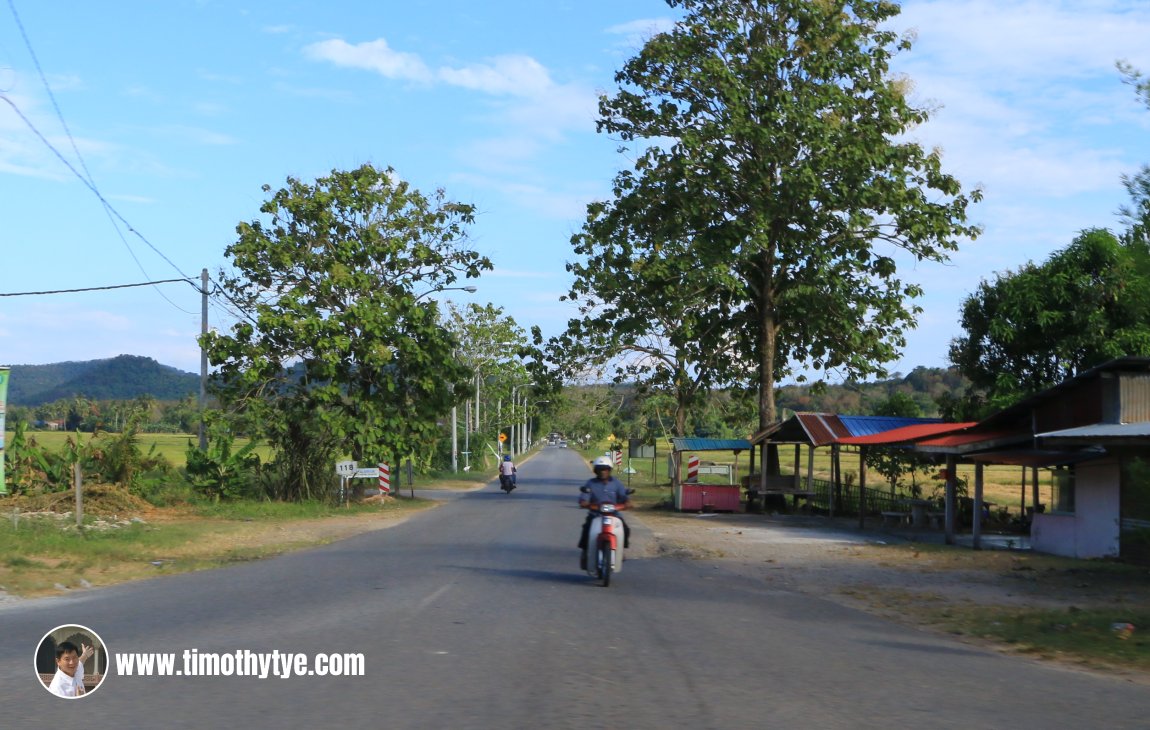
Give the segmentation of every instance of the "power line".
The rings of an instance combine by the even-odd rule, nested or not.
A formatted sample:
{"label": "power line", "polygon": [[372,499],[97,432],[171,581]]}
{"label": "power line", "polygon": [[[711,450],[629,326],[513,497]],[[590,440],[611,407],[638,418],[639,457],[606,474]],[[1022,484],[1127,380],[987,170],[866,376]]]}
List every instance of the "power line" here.
{"label": "power line", "polygon": [[[142,273],[147,277],[148,273],[128,242],[116,221],[117,217],[132,232],[169,264],[181,275],[187,277],[185,273],[128,223],[99,191],[70,130],[17,11],[13,0],[8,0],[9,7],[28,52],[38,73],[47,94],[84,174],[80,174],[46,138],[41,134],[27,117],[20,112],[13,102],[1,95],[33,131],[100,200],[116,234]],[[157,288],[157,293],[176,309],[188,314],[194,314],[175,303]]]}
{"label": "power line", "polygon": [[[41,132],[21,110],[17,105],[4,94],[0,94],[0,99],[9,105],[13,110],[30,129],[83,184],[101,201],[107,212],[123,223],[127,229],[138,237],[179,273],[190,279],[187,275],[145,237],[131,226],[129,222],[110,204],[93,184],[79,172]],[[196,314],[178,306],[165,296],[164,298],[174,307],[189,314]]]}
{"label": "power line", "polygon": [[144,282],[138,283],[79,288],[59,290],[24,292],[0,293],[0,297],[28,296],[97,291],[118,289],[136,287],[151,286],[161,284],[179,282],[185,282],[190,284],[199,292],[199,288],[191,278],[181,278],[179,279],[170,279]]}

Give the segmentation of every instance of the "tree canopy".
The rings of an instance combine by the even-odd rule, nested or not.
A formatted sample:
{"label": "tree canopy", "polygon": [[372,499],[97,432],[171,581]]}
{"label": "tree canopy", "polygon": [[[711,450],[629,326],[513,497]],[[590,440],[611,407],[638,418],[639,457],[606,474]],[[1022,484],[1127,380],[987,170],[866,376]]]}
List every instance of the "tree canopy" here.
{"label": "tree canopy", "polygon": [[1002,407],[1025,395],[1041,391],[1098,364],[1123,355],[1150,355],[1150,250],[1145,243],[1120,241],[1110,230],[1094,229],[1082,232],[1069,246],[1051,255],[1042,265],[1031,264],[984,282],[963,302],[961,323],[965,334],[951,341],[950,359],[976,387],[986,392],[990,403]]}
{"label": "tree canopy", "polygon": [[407,456],[425,457],[436,441],[437,422],[466,392],[470,371],[455,358],[456,340],[442,323],[437,302],[429,296],[492,267],[489,260],[467,247],[467,232],[475,214],[472,206],[448,200],[441,189],[428,197],[388,170],[365,165],[352,171],[335,171],[311,184],[292,178],[259,208],[266,218],[238,224],[238,240],[226,249],[236,271],[220,277],[223,291],[245,316],[228,333],[212,333],[202,338],[212,363],[218,366],[225,404],[254,411],[265,436],[288,458],[299,459],[301,450],[314,456],[311,464],[298,463],[291,478],[299,480],[331,470],[324,462],[345,453],[358,460],[397,462]]}
{"label": "tree canopy", "polygon": [[[882,0],[777,1],[667,0],[685,14],[672,30],[653,36],[617,74],[618,92],[601,98],[599,128],[635,148],[636,164],[616,175],[613,201],[590,206],[584,234],[575,240],[595,289],[600,314],[577,324],[583,332],[605,333],[613,323],[650,310],[649,298],[631,305],[632,292],[652,294],[688,324],[681,334],[656,327],[649,330],[688,359],[687,372],[758,387],[760,427],[775,419],[775,380],[799,368],[840,369],[850,377],[882,373],[882,364],[893,360],[919,310],[907,302],[922,291],[898,277],[898,261],[944,261],[960,239],[979,232],[965,223],[967,207],[980,193],[963,194],[959,181],[942,171],[941,154],[906,139],[905,133],[928,118],[907,99],[908,83],[889,74],[890,59],[910,45],[885,28],[899,6]],[[699,358],[712,352],[732,353],[714,363]],[[619,286],[597,285],[611,274],[619,278]],[[666,281],[680,276],[679,297]]]}

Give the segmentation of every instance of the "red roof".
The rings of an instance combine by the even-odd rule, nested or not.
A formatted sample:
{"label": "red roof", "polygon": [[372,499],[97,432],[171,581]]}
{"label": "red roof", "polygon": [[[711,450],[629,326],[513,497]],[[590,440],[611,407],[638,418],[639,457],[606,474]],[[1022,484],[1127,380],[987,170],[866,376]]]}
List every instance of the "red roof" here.
{"label": "red roof", "polygon": [[840,444],[851,445],[890,445],[925,439],[964,430],[975,426],[977,422],[965,422],[961,423],[934,423],[914,424],[877,433],[859,436],[839,438],[835,441]]}
{"label": "red roof", "polygon": [[921,445],[937,447],[959,447],[986,441],[993,441],[1010,437],[1018,436],[1020,432],[1014,431],[1000,430],[998,431],[979,431],[968,433],[957,433],[929,439],[917,442]]}

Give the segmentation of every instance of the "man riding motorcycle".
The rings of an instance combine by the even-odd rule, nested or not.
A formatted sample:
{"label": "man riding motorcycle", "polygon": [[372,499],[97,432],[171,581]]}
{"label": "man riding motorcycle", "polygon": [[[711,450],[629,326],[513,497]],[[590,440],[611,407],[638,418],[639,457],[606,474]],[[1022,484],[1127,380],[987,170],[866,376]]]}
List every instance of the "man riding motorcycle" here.
{"label": "man riding motorcycle", "polygon": [[[517,481],[517,470],[510,455],[504,455],[503,459],[499,467],[500,483],[506,487],[514,488]],[[510,489],[505,490],[510,492]]]}
{"label": "man riding motorcycle", "polygon": [[[600,457],[591,462],[595,476],[587,481],[580,489],[579,506],[588,510],[586,519],[583,526],[578,546],[581,552],[580,565],[581,569],[586,570],[586,548],[590,526],[596,515],[592,509],[602,504],[612,504],[620,511],[628,508],[628,492],[622,482],[612,476],[613,465],[608,457]],[[630,528],[620,516],[616,515],[624,525],[624,547],[629,547]]]}

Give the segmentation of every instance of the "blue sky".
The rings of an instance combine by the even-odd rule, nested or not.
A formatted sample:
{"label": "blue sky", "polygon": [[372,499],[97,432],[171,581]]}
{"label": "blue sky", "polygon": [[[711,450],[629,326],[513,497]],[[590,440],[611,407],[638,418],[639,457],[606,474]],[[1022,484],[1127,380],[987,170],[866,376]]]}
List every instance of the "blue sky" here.
{"label": "blue sky", "polygon": [[[101,193],[147,242],[111,220],[102,205],[8,105],[0,101],[0,293],[106,286],[189,276],[221,268],[237,222],[257,218],[264,183],[278,189],[288,176],[308,179],[368,162],[389,167],[427,192],[442,186],[450,198],[479,206],[471,244],[495,262],[472,296],[460,292],[455,301],[494,302],[525,328],[537,323],[547,335],[560,333],[572,311],[557,298],[568,289],[569,240],[590,200],[606,197],[620,160],[613,140],[595,132],[597,93],[613,90],[613,75],[649,32],[673,22],[671,10],[659,0],[314,2],[4,0],[0,5],[0,92],[76,167],[85,166]],[[957,334],[960,302],[983,278],[1047,256],[1087,227],[1119,227],[1114,211],[1126,201],[1119,177],[1150,161],[1150,114],[1121,81],[1113,62],[1125,58],[1150,73],[1150,4],[1142,0],[908,0],[893,27],[916,34],[915,49],[899,58],[896,69],[913,79],[915,99],[936,109],[933,120],[911,134],[925,145],[941,147],[947,169],[987,195],[972,216],[987,232],[961,248],[948,265],[920,265],[903,273],[926,288],[920,324],[893,370],[945,365],[948,342]],[[99,292],[0,298],[0,364],[34,364],[135,354],[198,372],[199,294],[186,283]],[[16,22],[17,14],[70,133],[69,140]],[[212,326],[229,327],[229,313],[212,306]]]}

